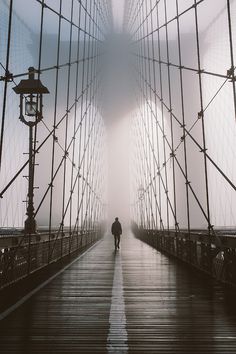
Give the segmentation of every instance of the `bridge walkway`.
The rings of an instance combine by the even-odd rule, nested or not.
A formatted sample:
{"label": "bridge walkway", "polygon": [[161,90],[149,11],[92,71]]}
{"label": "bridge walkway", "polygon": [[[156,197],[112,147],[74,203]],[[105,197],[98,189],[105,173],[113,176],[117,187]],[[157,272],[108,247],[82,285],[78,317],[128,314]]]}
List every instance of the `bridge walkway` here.
{"label": "bridge walkway", "polygon": [[235,292],[228,291],[213,281],[203,277],[138,240],[129,232],[122,236],[121,249],[114,253],[112,237],[108,235],[91,249],[77,259],[66,269],[6,317],[0,321],[0,352],[5,354],[94,353],[146,353],[175,354],[215,353],[224,354],[236,352],[236,317]]}

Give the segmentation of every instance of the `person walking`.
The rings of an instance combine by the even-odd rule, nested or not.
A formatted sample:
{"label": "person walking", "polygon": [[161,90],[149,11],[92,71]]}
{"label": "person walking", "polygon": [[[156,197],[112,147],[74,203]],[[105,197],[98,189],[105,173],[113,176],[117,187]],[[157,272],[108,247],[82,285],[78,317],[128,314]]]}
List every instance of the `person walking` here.
{"label": "person walking", "polygon": [[114,221],[111,228],[112,235],[114,236],[115,250],[119,249],[120,247],[119,248],[120,242],[120,236],[122,233],[122,227],[120,222],[119,221],[118,217],[116,217],[115,219],[115,223]]}

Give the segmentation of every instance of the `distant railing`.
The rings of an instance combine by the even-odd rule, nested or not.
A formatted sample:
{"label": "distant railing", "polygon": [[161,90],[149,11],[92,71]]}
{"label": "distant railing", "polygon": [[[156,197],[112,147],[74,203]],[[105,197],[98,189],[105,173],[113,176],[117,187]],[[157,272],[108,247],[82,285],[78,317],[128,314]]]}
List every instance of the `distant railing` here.
{"label": "distant railing", "polygon": [[69,232],[49,235],[48,233],[39,234],[28,236],[8,236],[1,238],[0,247],[0,289],[1,289],[15,282],[56,261],[77,251],[82,250],[96,242],[102,235],[101,230],[92,230],[84,232]]}
{"label": "distant railing", "polygon": [[236,286],[236,235],[227,232],[220,231],[210,235],[206,232],[200,231],[192,231],[189,233],[184,230],[177,231],[173,230],[167,231],[147,230],[134,227],[133,231],[136,237],[157,249],[171,255],[208,274],[221,282],[230,284]]}

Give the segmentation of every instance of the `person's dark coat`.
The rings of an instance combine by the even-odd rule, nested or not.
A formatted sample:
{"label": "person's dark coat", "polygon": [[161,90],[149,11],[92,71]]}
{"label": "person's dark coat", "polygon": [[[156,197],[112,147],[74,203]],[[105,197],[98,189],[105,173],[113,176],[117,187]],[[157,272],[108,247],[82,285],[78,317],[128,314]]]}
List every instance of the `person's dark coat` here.
{"label": "person's dark coat", "polygon": [[121,225],[119,221],[115,221],[112,225],[111,231],[114,236],[117,236],[122,234],[122,229]]}

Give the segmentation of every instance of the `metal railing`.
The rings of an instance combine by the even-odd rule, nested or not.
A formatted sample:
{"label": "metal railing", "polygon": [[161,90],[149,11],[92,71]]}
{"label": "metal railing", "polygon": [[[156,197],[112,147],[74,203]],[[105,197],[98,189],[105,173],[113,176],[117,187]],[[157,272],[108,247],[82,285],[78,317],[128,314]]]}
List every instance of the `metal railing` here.
{"label": "metal railing", "polygon": [[[50,264],[59,260],[77,251],[81,251],[85,248],[91,245],[100,239],[102,234],[100,230],[87,230],[89,231],[80,232],[53,234],[49,235],[47,233],[29,236],[13,237],[5,237],[4,241],[5,245],[0,247],[0,290],[13,283],[28,276],[29,275],[45,267]],[[17,242],[17,245],[11,245],[13,244]]]}
{"label": "metal railing", "polygon": [[207,274],[221,282],[236,286],[236,236],[231,233],[221,231],[210,236],[207,232],[195,231],[189,233],[184,230],[177,231],[173,230],[165,231],[150,230],[135,228],[134,231],[136,237],[144,242],[161,251],[173,256]]}

